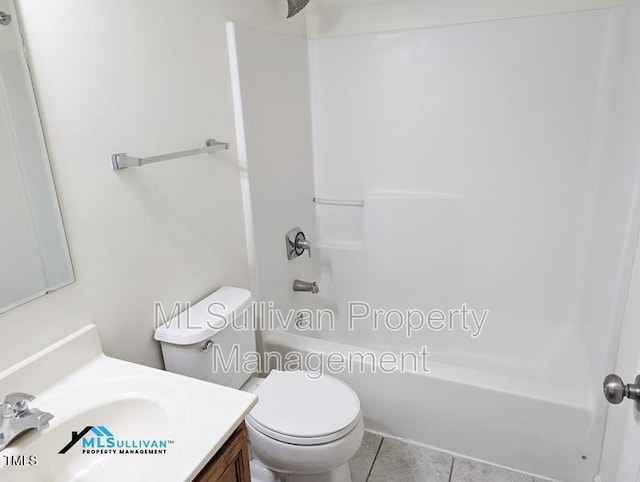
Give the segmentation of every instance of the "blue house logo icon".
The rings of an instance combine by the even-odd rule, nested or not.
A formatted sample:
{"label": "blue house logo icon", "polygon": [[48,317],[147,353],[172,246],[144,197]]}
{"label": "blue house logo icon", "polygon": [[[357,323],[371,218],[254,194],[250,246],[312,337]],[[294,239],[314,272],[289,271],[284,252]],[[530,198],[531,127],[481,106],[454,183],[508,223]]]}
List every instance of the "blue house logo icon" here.
{"label": "blue house logo icon", "polygon": [[99,437],[113,437],[113,434],[104,426],[86,426],[82,431],[78,432],[72,430],[71,441],[57,453],[64,454],[87,435],[90,431],[94,434]]}
{"label": "blue house logo icon", "polygon": [[91,432],[92,432],[99,437],[103,437],[105,436],[109,437],[113,437],[113,434],[104,426],[92,426],[91,428]]}
{"label": "blue house logo icon", "polygon": [[57,453],[61,454],[65,454],[80,441],[84,453],[88,454],[97,452],[101,453],[118,454],[165,454],[167,446],[173,443],[173,440],[157,439],[118,438],[104,425],[97,426],[87,426],[79,432],[72,431],[70,442]]}

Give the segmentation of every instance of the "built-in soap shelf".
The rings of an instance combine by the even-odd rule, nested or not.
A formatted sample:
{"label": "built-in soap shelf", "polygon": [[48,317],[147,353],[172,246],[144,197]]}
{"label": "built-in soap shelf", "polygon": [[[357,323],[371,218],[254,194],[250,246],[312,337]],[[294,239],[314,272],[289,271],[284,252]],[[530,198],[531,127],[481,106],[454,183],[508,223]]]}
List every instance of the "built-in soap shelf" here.
{"label": "built-in soap shelf", "polygon": [[362,242],[352,242],[334,241],[328,240],[318,245],[318,247],[322,252],[323,250],[347,251],[354,252],[362,250]]}
{"label": "built-in soap shelf", "polygon": [[353,200],[337,199],[325,198],[313,197],[313,203],[321,205],[339,206],[352,207],[364,207],[364,200]]}
{"label": "built-in soap shelf", "polygon": [[[333,197],[314,197],[313,202],[318,206],[315,210],[318,228],[318,244],[320,251],[347,252],[361,251],[365,244],[369,250],[376,244],[376,239],[388,235],[389,226],[395,226],[390,230],[396,233],[412,233],[416,236],[420,235],[418,239],[441,238],[440,231],[446,232],[451,230],[452,220],[460,220],[462,196],[458,193],[425,191],[367,192],[362,200]],[[422,220],[418,223],[404,223],[400,221],[405,218],[412,220]],[[441,230],[434,227],[441,226]]]}

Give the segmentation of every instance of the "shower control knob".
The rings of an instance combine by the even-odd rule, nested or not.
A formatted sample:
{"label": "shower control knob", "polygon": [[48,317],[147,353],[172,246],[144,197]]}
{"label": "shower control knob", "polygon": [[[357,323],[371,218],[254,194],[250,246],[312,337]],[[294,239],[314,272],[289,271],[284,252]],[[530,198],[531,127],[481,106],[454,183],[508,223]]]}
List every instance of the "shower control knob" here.
{"label": "shower control knob", "polygon": [[311,244],[306,238],[304,233],[298,226],[288,232],[285,237],[287,252],[287,259],[291,260],[303,254],[305,250],[306,250],[310,259],[311,255]]}
{"label": "shower control knob", "polygon": [[640,376],[637,376],[634,384],[624,384],[622,378],[615,374],[610,374],[605,377],[603,388],[604,395],[608,402],[614,404],[618,404],[622,402],[625,397],[635,401],[636,402],[636,406],[640,411]]}

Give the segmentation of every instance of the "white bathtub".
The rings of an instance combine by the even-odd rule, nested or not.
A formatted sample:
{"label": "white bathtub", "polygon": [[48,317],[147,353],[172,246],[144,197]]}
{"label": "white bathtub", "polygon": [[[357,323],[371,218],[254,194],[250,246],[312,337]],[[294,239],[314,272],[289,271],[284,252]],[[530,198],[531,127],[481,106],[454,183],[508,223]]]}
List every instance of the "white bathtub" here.
{"label": "white bathtub", "polygon": [[[441,450],[551,479],[569,482],[582,482],[594,480],[599,462],[604,410],[599,404],[600,400],[578,390],[502,374],[498,375],[484,370],[465,368],[430,360],[430,374],[413,372],[377,373],[370,367],[334,375],[348,383],[359,394],[367,428],[376,431],[422,443]],[[263,341],[265,350],[284,354],[295,350],[303,354],[340,352],[345,354],[364,350],[359,347],[278,331],[265,334]]]}

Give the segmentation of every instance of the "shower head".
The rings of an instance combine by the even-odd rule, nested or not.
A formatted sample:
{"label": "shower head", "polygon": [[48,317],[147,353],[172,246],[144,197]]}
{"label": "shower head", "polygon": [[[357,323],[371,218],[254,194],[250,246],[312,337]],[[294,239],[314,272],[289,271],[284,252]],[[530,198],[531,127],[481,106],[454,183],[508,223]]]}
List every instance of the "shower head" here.
{"label": "shower head", "polygon": [[288,13],[287,18],[290,18],[297,14],[308,4],[310,0],[287,0],[288,2]]}

